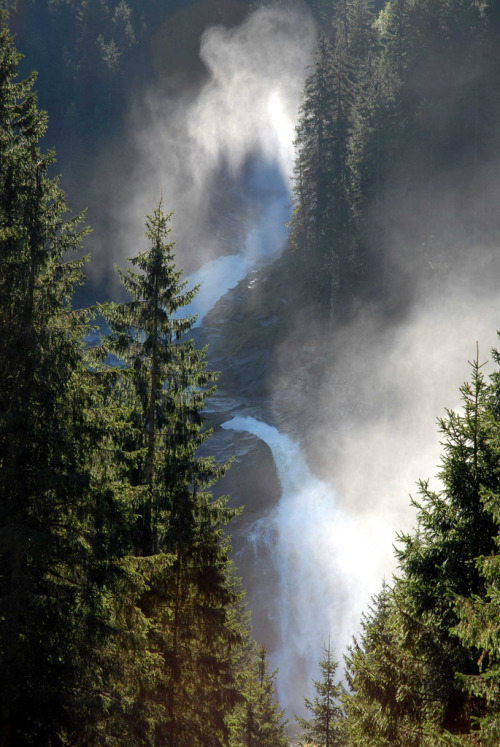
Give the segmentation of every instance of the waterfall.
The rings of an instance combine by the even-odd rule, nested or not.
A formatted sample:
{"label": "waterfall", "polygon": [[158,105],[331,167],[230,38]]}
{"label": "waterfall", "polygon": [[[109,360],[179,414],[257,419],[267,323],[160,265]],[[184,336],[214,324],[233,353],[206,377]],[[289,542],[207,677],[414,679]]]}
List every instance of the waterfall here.
{"label": "waterfall", "polygon": [[200,286],[197,295],[190,305],[179,310],[175,315],[182,316],[195,313],[197,317],[194,327],[200,326],[208,312],[214,307],[218,300],[234,287],[254,269],[271,262],[280,254],[286,235],[286,224],[290,217],[290,197],[287,186],[279,178],[278,163],[265,164],[256,159],[254,170],[258,174],[263,171],[267,179],[274,189],[265,190],[256,177],[252,181],[252,186],[261,192],[267,203],[261,206],[259,218],[254,226],[248,231],[243,248],[239,253],[220,256],[202,266],[188,277],[188,287]]}
{"label": "waterfall", "polygon": [[248,416],[237,416],[222,424],[222,428],[251,433],[268,444],[271,450],[281,486],[281,498],[272,512],[255,523],[250,541],[254,542],[258,559],[260,549],[270,558],[279,579],[279,587],[275,596],[275,609],[269,611],[271,620],[275,618],[279,643],[277,649],[271,652],[272,661],[278,668],[277,688],[280,701],[290,712],[303,713],[303,696],[311,693],[312,680],[317,677],[317,664],[322,655],[322,648],[330,639],[338,660],[354,631],[353,626],[359,619],[359,609],[352,610],[356,587],[355,573],[359,563],[354,559],[362,539],[358,534],[359,528],[338,507],[334,490],[312,474],[298,443],[272,426]]}

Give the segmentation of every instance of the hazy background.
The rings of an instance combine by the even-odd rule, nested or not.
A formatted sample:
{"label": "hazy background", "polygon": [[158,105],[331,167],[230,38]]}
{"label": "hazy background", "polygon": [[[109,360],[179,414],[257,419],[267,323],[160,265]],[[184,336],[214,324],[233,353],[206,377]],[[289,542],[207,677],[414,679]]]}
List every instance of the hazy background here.
{"label": "hazy background", "polygon": [[[130,114],[126,144],[118,153],[112,146],[104,155],[96,171],[95,190],[105,190],[108,207],[106,230],[99,237],[107,247],[92,262],[91,273],[97,278],[108,272],[112,263],[134,254],[143,243],[144,216],[163,195],[166,209],[174,211],[172,237],[177,243],[177,261],[188,274],[221,254],[261,253],[261,247],[247,240],[273,202],[277,203],[264,235],[269,253],[279,249],[285,235],[293,157],[294,128],[307,66],[311,59],[315,37],[314,23],[305,11],[265,8],[252,13],[239,27],[228,29],[221,26],[208,28],[202,35],[199,53],[206,74],[180,90],[168,77],[160,88],[156,87],[137,96]],[[107,175],[103,188],[102,172]]]}
{"label": "hazy background", "polygon": [[[429,479],[436,487],[441,448],[436,418],[461,405],[459,387],[468,377],[478,341],[480,362],[490,359],[490,347],[496,344],[499,309],[497,246],[485,246],[472,257],[463,236],[463,227],[472,225],[480,212],[496,211],[498,188],[496,152],[474,167],[474,197],[464,206],[460,185],[461,163],[440,172],[424,194],[408,196],[403,189],[381,198],[393,226],[386,247],[385,277],[388,299],[364,305],[352,321],[320,340],[311,335],[307,320],[277,347],[268,404],[281,431],[294,439],[286,448],[297,455],[271,509],[263,509],[263,523],[248,530],[248,551],[237,559],[254,567],[245,573],[259,640],[270,645],[273,662],[279,665],[279,694],[290,711],[302,711],[302,696],[310,694],[322,646],[330,640],[338,659],[359,626],[360,614],[386,577],[396,571],[392,546],[397,531],[411,529],[414,514],[409,499],[419,478]],[[143,247],[144,215],[162,195],[168,210],[174,210],[172,237],[177,243],[177,261],[191,275],[213,260],[211,303],[257,264],[280,252],[286,234],[294,156],[293,141],[307,66],[311,61],[317,31],[305,8],[260,8],[234,28],[210,27],[202,34],[199,54],[203,71],[186,86],[176,77],[137,95],[129,116],[125,141],[107,147],[95,172],[94,189],[106,210],[106,223],[98,233],[90,277],[118,293],[111,266]],[[456,216],[456,230],[440,240],[444,250],[439,255],[422,247],[418,257],[410,251],[412,222],[422,219],[422,204],[434,222]],[[404,186],[404,165],[399,164],[393,183]],[[233,416],[247,403],[233,401]],[[250,438],[264,438],[258,425]],[[254,478],[250,469],[245,479],[251,487]],[[309,377],[312,359],[318,377]],[[232,499],[239,502],[237,485]]]}

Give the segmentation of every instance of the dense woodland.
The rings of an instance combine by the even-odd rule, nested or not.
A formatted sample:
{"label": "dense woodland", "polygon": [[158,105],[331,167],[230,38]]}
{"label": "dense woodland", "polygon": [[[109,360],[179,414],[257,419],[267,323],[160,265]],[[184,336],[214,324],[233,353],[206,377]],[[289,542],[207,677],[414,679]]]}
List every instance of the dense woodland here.
{"label": "dense woodland", "polygon": [[[85,215],[71,217],[54,171],[54,153],[43,148],[47,122],[16,46],[39,71],[40,96],[57,121],[62,150],[84,149],[107,128],[118,127],[127,99],[127,80],[155,73],[146,47],[154,26],[190,3],[72,0],[0,2],[0,304],[0,745],[167,745],[178,747],[277,747],[290,743],[263,650],[252,641],[243,593],[233,567],[227,531],[236,512],[209,491],[229,466],[198,453],[210,432],[203,425],[204,402],[214,391],[216,376],[206,370],[206,350],[196,348],[189,334],[194,320],[181,314],[194,293],[185,289],[169,235],[171,215],[161,199],[147,215],[144,244],[120,274],[126,300],[77,310],[71,300],[84,277]],[[318,0],[310,5],[321,29],[299,116],[293,216],[286,251],[270,272],[282,274],[296,288],[297,314],[307,313],[321,338],[365,304],[388,316],[405,313],[418,282],[436,283],[452,265],[483,256],[500,242],[494,173],[500,133],[500,4],[492,0]],[[298,718],[298,744],[318,747],[365,746],[499,745],[500,737],[500,373],[487,380],[478,357],[462,390],[463,409],[440,420],[443,448],[438,493],[422,481],[416,497],[416,529],[397,538],[398,573],[372,601],[342,666],[335,659],[334,640],[326,646],[307,719]],[[218,4],[222,20],[237,24],[240,11],[230,2]],[[97,315],[109,329],[97,345],[88,343]],[[47,45],[42,32],[50,25],[52,44]]]}
{"label": "dense woodland", "polygon": [[146,242],[122,277],[131,301],[98,308],[109,325],[109,334],[98,347],[85,344],[94,310],[72,310],[73,287],[81,282],[86,258],[73,259],[67,254],[79,249],[86,232],[80,216],[68,219],[64,195],[49,171],[54,154],[41,152],[38,144],[46,128],[46,116],[38,110],[32,78],[17,80],[18,58],[3,15],[0,41],[1,297],[1,399],[0,744],[104,744],[239,745],[251,738],[269,746],[285,744],[284,728],[274,700],[264,652],[251,641],[247,616],[223,531],[234,514],[221,499],[213,501],[207,489],[227,468],[195,453],[210,433],[202,427],[203,402],[213,389],[213,375],[205,372],[204,350],[196,350],[186,335],[194,320],[172,315],[188,303],[194,292],[185,292],[168,238],[170,217],[160,202],[146,219]]}

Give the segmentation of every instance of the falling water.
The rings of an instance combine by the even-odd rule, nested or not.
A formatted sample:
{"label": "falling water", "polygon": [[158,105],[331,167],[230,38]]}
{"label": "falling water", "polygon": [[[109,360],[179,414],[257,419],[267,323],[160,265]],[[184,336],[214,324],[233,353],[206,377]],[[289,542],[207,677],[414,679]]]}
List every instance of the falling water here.
{"label": "falling water", "polygon": [[[250,417],[237,416],[222,424],[222,428],[251,433],[267,443],[272,452],[281,486],[281,497],[275,509],[256,523],[251,540],[256,542],[257,557],[269,556],[280,581],[275,600],[276,609],[270,611],[269,617],[276,620],[278,646],[271,656],[279,669],[277,684],[280,701],[290,711],[301,712],[303,696],[309,694],[323,646],[330,638],[338,659],[349,641],[366,598],[355,600],[359,593],[358,573],[366,559],[366,546],[361,528],[338,507],[334,490],[311,473],[298,443],[268,424]],[[367,589],[365,568],[363,574],[363,591]],[[378,577],[373,589],[372,594],[379,582]]]}
{"label": "falling water", "polygon": [[[289,218],[289,194],[284,184],[280,184],[280,189],[266,191],[269,201],[262,210],[258,222],[249,231],[242,249],[238,254],[223,255],[205,264],[189,276],[189,288],[199,284],[199,291],[192,303],[178,315],[197,314],[196,326],[200,326],[205,316],[225,293],[236,286],[238,282],[248,275],[252,269],[270,262],[280,254],[286,234],[286,222]],[[272,164],[266,171],[272,174]],[[277,165],[273,168],[277,172]]]}

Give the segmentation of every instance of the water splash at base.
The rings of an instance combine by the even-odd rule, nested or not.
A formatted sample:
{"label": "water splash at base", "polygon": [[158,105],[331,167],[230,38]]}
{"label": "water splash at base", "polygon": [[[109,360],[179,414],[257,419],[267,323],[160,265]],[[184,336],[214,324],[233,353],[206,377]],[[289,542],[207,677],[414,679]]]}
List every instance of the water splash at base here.
{"label": "water splash at base", "polygon": [[318,678],[318,662],[322,655],[323,646],[330,640],[336,659],[340,661],[339,673],[342,677],[342,654],[358,630],[361,613],[367,606],[371,595],[377,593],[381,585],[380,546],[386,547],[392,533],[381,517],[355,518],[340,507],[334,489],[311,473],[299,444],[273,427],[250,416],[238,416],[222,424],[222,428],[250,433],[267,443],[272,452],[282,490],[278,504],[270,513],[253,524],[248,541],[253,547],[257,563],[262,558],[270,558],[277,576],[279,586],[267,615],[276,627],[277,646],[270,652],[273,665],[278,666],[277,688],[279,700],[289,713],[305,715],[303,698],[313,696],[313,680]]}
{"label": "water splash at base", "polygon": [[346,552],[356,539],[353,535],[355,527],[336,505],[334,490],[311,473],[299,445],[289,437],[268,424],[251,417],[238,416],[221,425],[226,429],[251,433],[268,444],[272,452],[282,489],[281,499],[273,511],[253,525],[251,541],[259,558],[259,547],[271,559],[279,579],[279,589],[275,599],[275,609],[269,611],[269,618],[275,620],[279,642],[277,650],[271,653],[273,661],[279,668],[277,687],[280,701],[289,711],[303,712],[303,696],[309,694],[323,646],[330,636],[338,657],[353,632],[348,612],[353,580],[350,570],[345,567]]}

